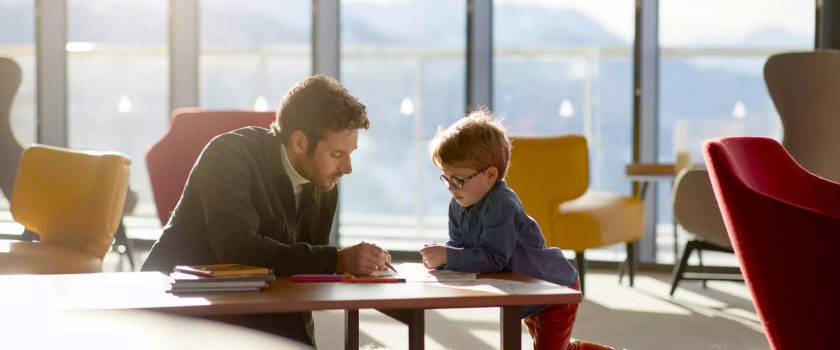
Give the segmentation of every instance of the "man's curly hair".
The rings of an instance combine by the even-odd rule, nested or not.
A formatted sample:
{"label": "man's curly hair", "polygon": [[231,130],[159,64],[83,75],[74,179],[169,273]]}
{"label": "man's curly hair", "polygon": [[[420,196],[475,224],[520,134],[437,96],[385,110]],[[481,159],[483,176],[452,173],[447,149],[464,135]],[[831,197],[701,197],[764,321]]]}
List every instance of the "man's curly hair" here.
{"label": "man's curly hair", "polygon": [[336,80],[324,75],[315,75],[300,82],[290,89],[284,96],[276,113],[276,119],[271,125],[272,132],[280,137],[282,142],[286,143],[293,132],[299,130],[305,134],[309,142],[307,153],[311,154],[319,142],[325,138],[325,133],[364,128],[368,129],[370,125],[365,106],[343,86]]}

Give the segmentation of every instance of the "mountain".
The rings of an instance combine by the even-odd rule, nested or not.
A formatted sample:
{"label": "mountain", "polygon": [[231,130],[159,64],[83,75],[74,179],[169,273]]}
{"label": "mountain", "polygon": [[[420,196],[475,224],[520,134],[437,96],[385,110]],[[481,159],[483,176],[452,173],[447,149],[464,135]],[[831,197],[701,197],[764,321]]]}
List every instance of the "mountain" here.
{"label": "mountain", "polygon": [[594,19],[574,9],[558,9],[512,4],[499,4],[494,7],[493,19],[494,23],[494,45],[519,47],[524,46],[623,46],[632,45],[632,42],[626,42],[610,33]]}
{"label": "mountain", "polygon": [[31,44],[35,42],[34,11],[34,1],[30,0],[4,0],[0,5],[0,26],[2,26],[2,30],[0,30],[0,45],[12,45]]}
{"label": "mountain", "polygon": [[809,50],[813,48],[814,40],[806,36],[791,32],[780,27],[763,27],[756,30],[744,38],[741,44],[745,47],[776,47],[793,48],[800,47],[804,50]]}
{"label": "mountain", "polygon": [[383,3],[377,2],[351,2],[342,5],[340,10],[341,22],[341,37],[342,45],[354,45],[445,46],[464,47],[466,39],[466,2],[446,0],[427,0]]}

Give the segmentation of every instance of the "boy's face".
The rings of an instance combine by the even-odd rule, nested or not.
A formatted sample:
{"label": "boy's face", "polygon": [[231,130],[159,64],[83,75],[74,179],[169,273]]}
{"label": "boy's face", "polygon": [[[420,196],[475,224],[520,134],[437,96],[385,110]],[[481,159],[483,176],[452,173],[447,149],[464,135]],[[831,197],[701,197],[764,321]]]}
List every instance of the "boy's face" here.
{"label": "boy's face", "polygon": [[347,130],[336,132],[326,132],[324,139],[319,142],[311,155],[306,154],[306,144],[302,144],[294,151],[299,152],[296,161],[290,158],[295,168],[302,176],[310,181],[318,188],[325,191],[332,190],[342,176],[352,172],[352,168],[350,155],[357,147],[358,129]]}
{"label": "boy's face", "polygon": [[[457,203],[463,207],[469,207],[475,204],[492,188],[496,181],[498,170],[494,167],[488,167],[484,169],[476,169],[444,165],[440,168],[443,172],[443,176],[450,180],[446,184]],[[452,182],[460,182],[467,178],[460,189],[453,185]]]}

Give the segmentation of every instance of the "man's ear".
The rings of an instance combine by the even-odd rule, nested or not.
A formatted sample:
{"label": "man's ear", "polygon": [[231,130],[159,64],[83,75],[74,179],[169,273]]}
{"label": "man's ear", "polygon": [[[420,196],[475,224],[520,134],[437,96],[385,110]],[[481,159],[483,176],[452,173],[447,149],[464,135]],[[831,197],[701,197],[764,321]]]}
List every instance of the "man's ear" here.
{"label": "man's ear", "polygon": [[489,166],[486,171],[485,169],[485,174],[489,182],[493,182],[494,183],[498,181],[499,172],[497,168],[494,166]]}
{"label": "man's ear", "polygon": [[308,146],[308,140],[305,134],[302,131],[298,130],[291,134],[289,139],[291,148],[294,153],[298,155],[302,155],[306,153]]}

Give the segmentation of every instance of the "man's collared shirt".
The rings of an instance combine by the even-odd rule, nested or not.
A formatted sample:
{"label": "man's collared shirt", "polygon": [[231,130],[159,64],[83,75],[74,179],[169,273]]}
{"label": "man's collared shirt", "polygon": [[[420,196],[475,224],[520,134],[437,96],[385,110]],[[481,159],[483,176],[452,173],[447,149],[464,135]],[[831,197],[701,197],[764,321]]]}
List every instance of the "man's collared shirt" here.
{"label": "man's collared shirt", "polygon": [[285,145],[281,141],[280,146],[280,151],[281,157],[285,171],[289,178],[293,188],[293,192],[295,197],[296,207],[299,206],[300,200],[300,194],[302,191],[304,185],[310,182],[310,181],[302,176],[295,170],[288,157]]}

